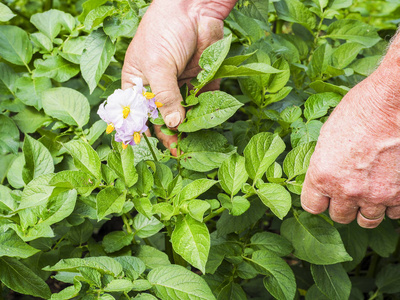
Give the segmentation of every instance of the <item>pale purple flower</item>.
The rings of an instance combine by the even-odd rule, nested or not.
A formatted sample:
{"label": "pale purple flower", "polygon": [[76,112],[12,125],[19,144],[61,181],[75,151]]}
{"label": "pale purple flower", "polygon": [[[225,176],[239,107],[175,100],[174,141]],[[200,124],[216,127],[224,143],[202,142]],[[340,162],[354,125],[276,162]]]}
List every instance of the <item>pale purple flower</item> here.
{"label": "pale purple flower", "polygon": [[158,112],[157,108],[162,107],[161,103],[155,101],[155,96],[153,93],[147,92],[143,85],[142,78],[131,78],[134,87],[124,90],[119,89],[115,90],[113,94],[108,97],[106,101],[99,106],[98,113],[102,120],[104,120],[107,124],[106,132],[110,133],[116,129],[115,140],[118,142],[122,142],[124,150],[128,144],[133,145],[139,144],[142,135],[148,128],[146,125],[149,117],[156,119],[158,116]]}

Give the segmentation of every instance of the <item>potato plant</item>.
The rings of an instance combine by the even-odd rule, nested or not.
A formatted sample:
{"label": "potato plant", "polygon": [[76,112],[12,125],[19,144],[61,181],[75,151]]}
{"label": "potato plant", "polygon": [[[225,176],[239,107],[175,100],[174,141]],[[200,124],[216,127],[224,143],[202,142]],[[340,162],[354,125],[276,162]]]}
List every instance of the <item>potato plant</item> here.
{"label": "potato plant", "polygon": [[[121,71],[125,52],[150,1],[140,0],[4,0],[0,7],[0,298],[27,296],[48,299],[205,299],[396,299],[400,298],[399,222],[387,219],[374,230],[362,229],[355,222],[345,225],[333,223],[327,213],[312,215],[302,210],[300,203],[302,183],[321,128],[329,114],[347,92],[376,68],[400,19],[400,3],[396,1],[311,0],[241,0],[225,21],[225,38],[205,50],[199,63],[203,70],[193,82],[193,89],[182,86],[183,105],[191,109],[178,129],[177,157],[173,156],[153,137],[125,149],[105,132],[107,126],[96,113],[100,104],[121,85]],[[200,93],[203,86],[217,78],[222,78],[220,91]],[[164,122],[159,117],[151,121],[161,126]],[[164,125],[161,130],[167,134],[175,134]]]}

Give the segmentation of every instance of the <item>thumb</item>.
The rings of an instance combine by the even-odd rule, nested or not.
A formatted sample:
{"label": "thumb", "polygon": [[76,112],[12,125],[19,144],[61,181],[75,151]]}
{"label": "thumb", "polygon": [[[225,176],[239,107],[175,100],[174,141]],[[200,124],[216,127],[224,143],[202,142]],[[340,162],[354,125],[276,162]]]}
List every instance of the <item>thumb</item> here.
{"label": "thumb", "polygon": [[185,116],[185,110],[181,104],[182,98],[178,84],[177,76],[174,74],[167,71],[160,70],[146,75],[153,93],[155,94],[155,100],[163,105],[159,109],[162,116],[167,127],[172,129],[176,129],[179,124],[184,120]]}

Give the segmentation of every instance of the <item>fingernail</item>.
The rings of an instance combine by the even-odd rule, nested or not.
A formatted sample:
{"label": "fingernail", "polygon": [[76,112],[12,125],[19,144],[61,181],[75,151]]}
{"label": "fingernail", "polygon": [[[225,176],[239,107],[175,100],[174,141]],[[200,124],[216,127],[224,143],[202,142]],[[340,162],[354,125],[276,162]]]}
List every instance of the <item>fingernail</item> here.
{"label": "fingernail", "polygon": [[174,128],[178,126],[181,120],[181,116],[179,112],[177,111],[172,113],[171,113],[164,118],[164,120],[167,126],[171,128]]}

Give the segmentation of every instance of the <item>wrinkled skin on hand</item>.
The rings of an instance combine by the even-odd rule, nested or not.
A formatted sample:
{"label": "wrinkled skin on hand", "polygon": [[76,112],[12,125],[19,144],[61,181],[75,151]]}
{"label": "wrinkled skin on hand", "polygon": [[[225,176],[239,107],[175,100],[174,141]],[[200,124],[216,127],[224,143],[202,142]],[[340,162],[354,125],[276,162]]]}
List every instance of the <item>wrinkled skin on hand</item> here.
{"label": "wrinkled skin on hand", "polygon": [[[174,129],[185,119],[185,110],[181,105],[182,98],[179,90],[179,86],[190,82],[201,70],[198,64],[201,53],[210,45],[223,38],[223,21],[233,7],[236,1],[228,0],[211,1],[205,0],[175,0],[171,1],[161,0],[154,0],[145,14],[138,28],[137,32],[126,53],[122,74],[122,90],[132,86],[131,77],[136,76],[141,77],[145,85],[150,85],[157,101],[163,104],[160,111],[167,126]],[[168,147],[177,140],[177,136],[166,136],[160,130],[160,126],[155,126],[155,131],[159,139]],[[214,86],[207,87],[209,90],[218,88],[219,84],[214,82]],[[176,149],[171,149],[172,154],[176,156]]]}
{"label": "wrinkled skin on hand", "polygon": [[360,226],[367,228],[373,228],[379,225],[385,216],[394,219],[400,218],[400,117],[398,104],[400,100],[400,88],[391,81],[399,79],[383,64],[371,75],[352,89],[342,100],[322,128],[321,133],[306,176],[301,197],[302,205],[305,210],[314,214],[320,213],[328,209],[331,219],[339,223],[349,223],[356,218]]}

